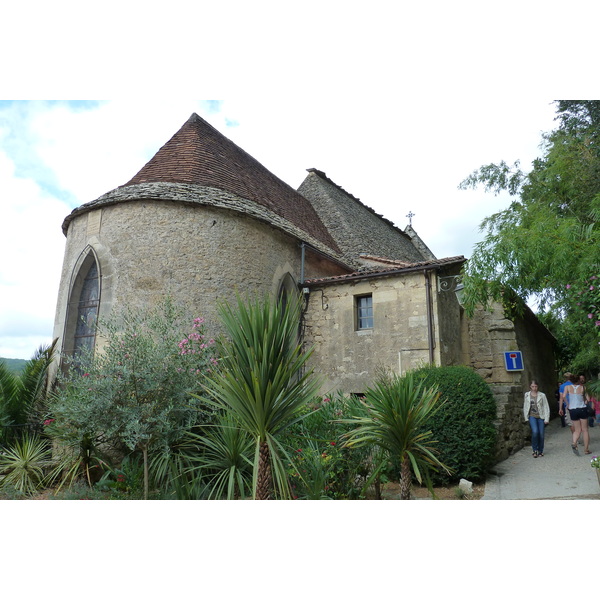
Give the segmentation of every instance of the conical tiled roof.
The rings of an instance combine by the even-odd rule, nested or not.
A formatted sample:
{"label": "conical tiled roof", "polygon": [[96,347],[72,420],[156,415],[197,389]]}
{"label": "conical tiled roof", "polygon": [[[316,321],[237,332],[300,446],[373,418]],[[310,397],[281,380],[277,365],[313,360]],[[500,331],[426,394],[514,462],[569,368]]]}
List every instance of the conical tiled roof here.
{"label": "conical tiled roof", "polygon": [[274,175],[250,155],[227,138],[194,112],[179,130],[134,177],[121,188],[148,183],[166,183],[187,184],[218,188],[254,202],[280,216],[337,252],[338,247],[312,206],[301,194]]}

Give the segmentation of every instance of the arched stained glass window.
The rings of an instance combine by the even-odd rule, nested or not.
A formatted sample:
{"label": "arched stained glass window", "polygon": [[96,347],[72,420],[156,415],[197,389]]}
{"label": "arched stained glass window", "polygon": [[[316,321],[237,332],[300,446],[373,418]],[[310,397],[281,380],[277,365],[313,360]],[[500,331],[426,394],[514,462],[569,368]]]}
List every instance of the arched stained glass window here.
{"label": "arched stained glass window", "polygon": [[99,303],[99,281],[97,265],[95,259],[91,264],[84,280],[77,308],[77,318],[75,330],[73,354],[76,355],[84,349],[91,351],[94,345]]}

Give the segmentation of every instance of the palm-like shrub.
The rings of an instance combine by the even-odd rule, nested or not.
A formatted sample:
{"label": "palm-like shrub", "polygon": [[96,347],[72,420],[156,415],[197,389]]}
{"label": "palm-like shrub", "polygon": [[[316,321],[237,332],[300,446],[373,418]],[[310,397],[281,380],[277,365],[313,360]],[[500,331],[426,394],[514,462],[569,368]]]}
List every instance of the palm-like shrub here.
{"label": "palm-like shrub", "polygon": [[51,458],[51,452],[47,441],[39,438],[38,436],[25,434],[20,440],[16,440],[13,445],[4,450],[0,457],[0,488],[6,488],[13,489],[26,495],[33,495],[42,487],[48,468],[52,465]]}
{"label": "palm-like shrub", "polygon": [[301,418],[301,408],[314,397],[318,385],[304,365],[310,353],[303,353],[298,340],[298,331],[300,319],[300,301],[292,297],[285,304],[260,298],[246,304],[239,296],[234,309],[228,304],[220,304],[219,311],[227,334],[219,353],[222,358],[219,372],[208,379],[208,389],[213,405],[231,414],[241,428],[251,436],[255,444],[253,467],[253,497],[257,499],[270,499],[274,493],[283,498],[291,496],[286,466],[289,456],[279,440],[286,428]]}
{"label": "palm-like shrub", "polygon": [[383,450],[385,458],[399,464],[400,494],[401,499],[410,499],[410,495],[413,473],[419,483],[425,482],[431,491],[432,487],[429,474],[431,470],[448,469],[437,457],[436,442],[427,424],[429,420],[440,407],[440,397],[436,387],[427,387],[421,382],[416,382],[411,372],[402,377],[397,375],[380,376],[373,387],[367,390],[365,402],[366,414],[340,420],[357,426],[344,435],[345,446],[374,445]]}
{"label": "palm-like shrub", "polygon": [[8,444],[20,437],[18,432],[31,428],[41,427],[47,410],[47,403],[48,393],[51,387],[49,380],[50,366],[54,359],[55,353],[56,340],[50,345],[40,347],[25,365],[21,374],[17,375],[10,371],[4,363],[0,361],[0,443]]}
{"label": "palm-like shrub", "polygon": [[[231,414],[224,412],[215,417],[215,424],[202,427],[202,434],[195,431],[188,432],[182,445],[182,455],[191,466],[181,473],[180,479],[189,483],[196,482],[195,489],[200,490],[204,486],[206,499],[243,499],[252,494],[252,463],[254,444],[253,439],[245,429],[240,428]],[[202,486],[198,485],[202,481]]]}

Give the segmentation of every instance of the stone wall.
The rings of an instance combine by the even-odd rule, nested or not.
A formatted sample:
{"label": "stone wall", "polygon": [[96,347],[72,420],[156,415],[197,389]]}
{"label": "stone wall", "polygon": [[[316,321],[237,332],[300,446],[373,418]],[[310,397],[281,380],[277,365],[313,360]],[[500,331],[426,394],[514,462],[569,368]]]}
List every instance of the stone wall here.
{"label": "stone wall", "polygon": [[[338,391],[346,393],[362,393],[371,386],[379,371],[384,370],[402,374],[407,371],[430,363],[426,279],[422,271],[415,271],[406,274],[336,282],[311,286],[305,318],[305,344],[314,348],[310,363],[323,378],[322,394]],[[433,364],[460,364],[462,353],[460,310],[454,294],[438,293],[435,274],[430,273],[431,328]],[[373,301],[374,329],[357,330],[355,319],[356,311],[356,297],[371,293]]]}
{"label": "stone wall", "polygon": [[[554,390],[556,377],[554,365],[553,338],[539,322],[532,312],[528,311],[521,317],[511,320],[506,318],[502,306],[496,303],[490,311],[479,310],[473,318],[468,320],[468,347],[471,364],[490,386],[496,401],[498,438],[496,453],[496,461],[503,460],[518,450],[525,446],[530,435],[529,427],[523,418],[522,410],[524,393],[529,389],[529,382],[533,377],[539,381],[541,390],[547,395],[551,410],[555,413]],[[504,352],[518,350],[522,352],[524,371],[508,372],[504,360]]]}

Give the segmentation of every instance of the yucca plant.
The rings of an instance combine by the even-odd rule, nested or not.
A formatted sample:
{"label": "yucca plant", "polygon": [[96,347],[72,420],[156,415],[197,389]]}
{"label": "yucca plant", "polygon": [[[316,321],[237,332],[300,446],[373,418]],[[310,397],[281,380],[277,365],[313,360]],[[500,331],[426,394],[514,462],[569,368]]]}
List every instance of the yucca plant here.
{"label": "yucca plant", "polygon": [[377,446],[384,451],[388,460],[399,463],[400,495],[401,499],[410,499],[412,479],[413,473],[420,485],[424,482],[432,493],[432,486],[429,476],[429,469],[439,469],[450,470],[436,458],[435,442],[431,432],[426,426],[428,420],[440,407],[440,397],[436,387],[425,387],[424,382],[416,383],[413,374],[410,372],[405,375],[380,376],[373,387],[367,390],[365,402],[366,414],[339,421],[353,424],[357,427],[343,435],[344,444],[348,447],[370,444]]}
{"label": "yucca plant", "polygon": [[110,468],[110,462],[99,448],[102,444],[102,438],[89,431],[65,431],[52,424],[46,428],[46,432],[56,444],[54,465],[48,476],[48,481],[53,484],[58,483],[57,492],[66,484],[68,488],[81,479],[85,479],[89,487],[93,487],[93,479],[97,478],[100,473]]}
{"label": "yucca plant", "polygon": [[202,479],[206,487],[208,499],[243,499],[252,494],[253,439],[246,430],[239,427],[233,416],[226,412],[218,416],[214,425],[205,426],[202,433],[188,432],[186,436],[186,445],[193,453],[183,451],[184,455],[189,463],[193,465],[184,473],[184,477]]}
{"label": "yucca plant", "polygon": [[254,440],[253,481],[253,498],[268,499],[273,497],[290,498],[291,493],[286,466],[290,458],[278,439],[289,425],[302,418],[300,409],[315,396],[318,383],[311,377],[312,372],[305,369],[309,353],[303,353],[298,338],[300,318],[300,300],[293,297],[286,302],[258,299],[245,303],[238,295],[237,304],[233,309],[229,304],[221,304],[218,309],[227,334],[221,348],[221,370],[208,378],[207,387],[211,404],[231,414],[241,429],[245,430]]}
{"label": "yucca plant", "polygon": [[26,495],[33,495],[43,486],[47,470],[52,466],[51,451],[46,440],[41,439],[37,436],[25,434],[21,439],[16,441],[0,455],[0,488],[12,488]]}

